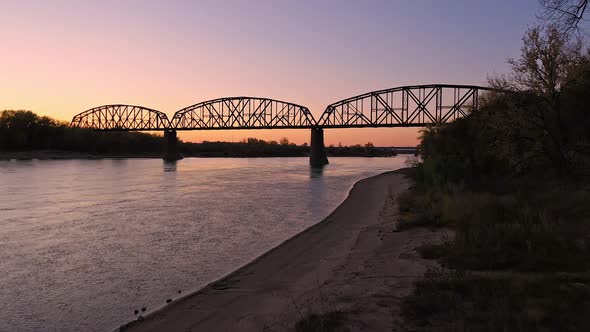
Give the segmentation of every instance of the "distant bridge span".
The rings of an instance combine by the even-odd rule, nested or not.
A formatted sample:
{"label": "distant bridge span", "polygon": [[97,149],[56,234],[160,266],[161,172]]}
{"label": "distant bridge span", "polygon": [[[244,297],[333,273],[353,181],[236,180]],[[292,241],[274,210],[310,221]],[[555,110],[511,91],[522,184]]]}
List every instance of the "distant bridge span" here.
{"label": "distant bridge span", "polygon": [[464,85],[432,84],[425,85],[406,86],[370,92],[329,104],[319,119],[315,120],[308,108],[297,104],[267,98],[251,97],[227,97],[201,102],[182,109],[176,112],[170,121],[164,112],[139,106],[118,104],[99,106],[78,114],[72,119],[71,126],[106,131],[163,131],[168,140],[165,159],[180,159],[176,148],[177,130],[225,130],[248,129],[311,129],[310,160],[311,165],[321,165],[329,163],[324,150],[323,128],[400,127],[420,127],[451,122],[478,109],[480,93],[488,91],[504,92],[487,87]]}

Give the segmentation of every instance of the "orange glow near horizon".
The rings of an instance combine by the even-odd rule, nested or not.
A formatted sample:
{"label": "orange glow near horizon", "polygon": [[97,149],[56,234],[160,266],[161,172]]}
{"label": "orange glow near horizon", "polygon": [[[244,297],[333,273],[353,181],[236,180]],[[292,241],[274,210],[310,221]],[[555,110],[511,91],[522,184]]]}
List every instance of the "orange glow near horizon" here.
{"label": "orange glow near horizon", "polygon": [[[378,146],[416,146],[418,143],[419,128],[351,128],[349,129],[325,129],[324,132],[326,146],[342,144],[345,145],[365,144],[371,142]],[[246,138],[253,137],[266,140],[273,140],[278,141],[284,137],[288,138],[291,143],[302,144],[305,142],[310,143],[310,129],[278,129],[276,130],[228,130],[179,132],[179,138],[185,141],[200,142],[205,140],[210,141],[219,141],[238,142]]]}
{"label": "orange glow near horizon", "polygon": [[[404,85],[439,83],[472,84],[483,85],[488,73],[505,71],[505,58],[518,53],[520,37],[529,21],[522,16],[534,16],[535,5],[518,6],[507,0],[501,5],[484,3],[473,6],[470,1],[453,0],[454,4],[442,6],[438,1],[428,5],[372,0],[373,4],[337,1],[234,1],[230,4],[213,1],[78,1],[58,0],[47,2],[29,0],[15,1],[0,1],[0,39],[4,48],[0,55],[0,109],[25,109],[69,122],[74,115],[95,106],[116,103],[139,105],[160,110],[170,117],[179,109],[203,101],[226,96],[252,96],[272,98],[307,106],[318,120],[326,105],[336,101],[370,91]],[[378,146],[412,146],[417,144],[418,128],[368,128],[364,129],[327,129],[324,143],[350,145],[371,142]],[[274,141],[284,137],[297,144],[309,142],[309,130],[180,131],[179,136],[184,141],[239,141],[249,136]],[[465,31],[450,23],[459,19],[471,30]],[[415,25],[416,16],[429,24]],[[504,26],[500,28],[495,23],[499,16]],[[461,36],[460,48],[454,36]]]}

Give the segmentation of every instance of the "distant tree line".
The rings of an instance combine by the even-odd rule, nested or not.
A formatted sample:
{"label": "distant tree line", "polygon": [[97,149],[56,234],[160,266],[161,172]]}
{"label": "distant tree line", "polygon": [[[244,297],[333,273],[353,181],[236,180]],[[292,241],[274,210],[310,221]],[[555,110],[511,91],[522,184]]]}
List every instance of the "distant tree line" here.
{"label": "distant tree line", "polygon": [[216,157],[296,157],[307,156],[309,152],[308,144],[298,145],[292,143],[286,138],[281,139],[280,142],[274,141],[265,141],[261,139],[252,138],[248,138],[238,142],[215,142],[205,141],[201,143],[181,143],[180,152],[185,156]]}
{"label": "distant tree line", "polygon": [[388,157],[395,156],[396,152],[392,149],[375,147],[372,142],[368,142],[363,146],[359,144],[350,146],[342,146],[342,144],[336,145],[338,146],[330,145],[326,148],[326,152],[328,156],[340,157],[353,156],[376,157]]}
{"label": "distant tree line", "polygon": [[54,150],[103,154],[134,153],[158,153],[162,151],[163,137],[145,133],[115,132],[100,132],[83,128],[70,128],[66,122],[56,120],[46,116],[40,116],[30,111],[18,110],[5,110],[0,112],[0,151],[21,151],[44,150]]}
{"label": "distant tree line", "polygon": [[[163,152],[164,144],[164,138],[159,135],[135,132],[102,132],[84,128],[70,128],[66,122],[56,120],[46,116],[40,116],[30,111],[22,110],[5,110],[0,112],[0,150],[5,152],[50,150],[103,155],[158,155]],[[309,156],[309,147],[306,143],[299,145],[292,143],[285,137],[278,141],[266,141],[254,138],[248,138],[238,142],[213,142],[205,141],[201,143],[179,142],[179,150],[184,156],[207,157],[296,157]],[[370,142],[363,146],[359,145],[349,146],[331,146],[326,149],[329,156],[386,156],[395,155],[390,151],[376,148]]]}

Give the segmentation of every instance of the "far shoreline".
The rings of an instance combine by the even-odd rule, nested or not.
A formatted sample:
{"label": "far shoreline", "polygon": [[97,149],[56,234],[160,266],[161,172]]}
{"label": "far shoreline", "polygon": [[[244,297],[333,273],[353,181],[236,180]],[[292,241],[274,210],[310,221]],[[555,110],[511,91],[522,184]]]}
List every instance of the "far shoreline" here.
{"label": "far shoreline", "polygon": [[[103,154],[99,153],[91,153],[56,150],[34,150],[32,151],[0,151],[0,161],[5,161],[50,160],[91,160],[114,159],[163,159],[163,153],[127,153],[117,154],[107,153]],[[307,155],[274,155],[252,156],[243,156],[214,154],[204,154],[200,155],[183,155],[183,158],[241,158],[239,159],[248,158],[307,158]],[[407,154],[404,153],[390,156],[380,155],[375,156],[357,155],[349,155],[345,156],[333,155],[328,155],[329,158],[341,158],[345,157],[358,158],[389,158],[401,155],[405,155],[412,156],[411,152]]]}

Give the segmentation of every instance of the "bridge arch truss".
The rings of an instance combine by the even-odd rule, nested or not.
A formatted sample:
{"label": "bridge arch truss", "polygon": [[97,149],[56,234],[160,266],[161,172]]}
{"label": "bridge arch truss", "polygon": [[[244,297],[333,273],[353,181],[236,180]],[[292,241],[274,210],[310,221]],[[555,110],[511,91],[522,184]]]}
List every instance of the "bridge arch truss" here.
{"label": "bridge arch truss", "polygon": [[421,127],[433,124],[446,123],[465,116],[470,112],[478,108],[480,94],[484,91],[494,90],[486,87],[463,85],[417,85],[400,87],[371,92],[345,99],[329,105],[325,110],[318,122],[318,126],[326,128],[375,127]]}
{"label": "bridge arch truss", "polygon": [[226,97],[202,102],[177,111],[171,121],[171,128],[177,130],[203,130],[226,129],[244,129],[311,128],[315,126],[316,122],[312,114],[307,107],[273,99],[253,97]]}
{"label": "bridge arch truss", "polygon": [[88,128],[105,131],[146,131],[165,130],[169,128],[170,123],[165,113],[152,109],[140,106],[119,104],[105,105],[90,109],[74,116],[71,123],[71,127]]}

